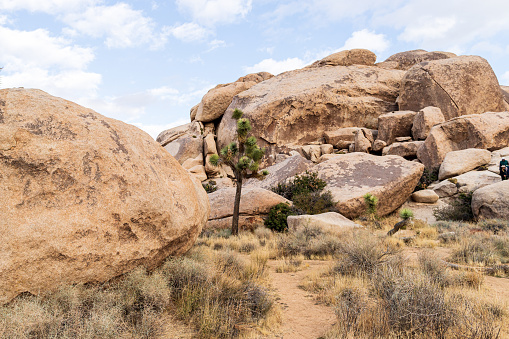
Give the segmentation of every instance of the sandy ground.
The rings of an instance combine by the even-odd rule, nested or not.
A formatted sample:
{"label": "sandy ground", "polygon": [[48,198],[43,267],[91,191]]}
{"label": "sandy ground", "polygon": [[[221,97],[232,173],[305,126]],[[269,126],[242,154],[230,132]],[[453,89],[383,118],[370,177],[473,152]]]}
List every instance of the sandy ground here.
{"label": "sandy ground", "polygon": [[271,261],[269,264],[272,285],[279,298],[278,302],[281,306],[283,319],[281,328],[275,338],[292,339],[320,338],[336,321],[336,317],[333,308],[317,303],[314,299],[315,295],[309,293],[298,287],[307,275],[313,271],[319,271],[330,263],[326,261],[319,261],[305,260],[303,264],[306,268],[302,271],[286,273],[279,273],[275,272],[276,262]]}

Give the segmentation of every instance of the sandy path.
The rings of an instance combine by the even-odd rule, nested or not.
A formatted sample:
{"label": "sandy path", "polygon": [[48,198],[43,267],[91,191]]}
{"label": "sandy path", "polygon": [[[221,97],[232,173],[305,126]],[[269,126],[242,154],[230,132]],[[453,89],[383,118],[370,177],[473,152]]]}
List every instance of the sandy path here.
{"label": "sandy path", "polygon": [[329,262],[305,260],[303,264],[309,266],[302,271],[286,273],[275,273],[276,262],[269,262],[272,285],[279,298],[278,302],[283,310],[283,319],[281,328],[276,338],[293,339],[319,338],[335,323],[336,317],[333,308],[317,303],[314,299],[314,295],[298,287],[309,273],[315,270],[319,270],[327,265]]}

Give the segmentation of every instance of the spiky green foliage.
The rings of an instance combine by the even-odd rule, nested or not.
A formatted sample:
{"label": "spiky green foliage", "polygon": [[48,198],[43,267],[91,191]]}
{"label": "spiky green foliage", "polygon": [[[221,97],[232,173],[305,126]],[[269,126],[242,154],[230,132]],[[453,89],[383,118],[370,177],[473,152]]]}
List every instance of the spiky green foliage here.
{"label": "spiky green foliage", "polygon": [[234,212],[234,216],[232,224],[232,234],[237,234],[238,230],[238,215],[235,217],[236,212],[240,203],[240,193],[243,179],[254,177],[262,180],[268,173],[267,171],[259,172],[260,163],[265,153],[265,148],[260,148],[257,144],[257,139],[253,136],[248,136],[252,128],[250,121],[246,118],[242,118],[243,112],[239,109],[235,109],[232,114],[233,119],[237,120],[237,141],[233,142],[222,148],[219,155],[210,158],[209,163],[214,166],[219,166],[222,164],[229,166],[233,171],[238,185],[235,202]]}
{"label": "spiky green foliage", "polygon": [[368,216],[373,218],[376,217],[377,210],[378,198],[370,193],[366,193],[363,197],[367,208],[365,212],[369,215]]}
{"label": "spiky green foliage", "polygon": [[412,218],[414,216],[413,211],[409,210],[411,209],[404,209],[400,210],[400,217],[405,220],[408,219]]}

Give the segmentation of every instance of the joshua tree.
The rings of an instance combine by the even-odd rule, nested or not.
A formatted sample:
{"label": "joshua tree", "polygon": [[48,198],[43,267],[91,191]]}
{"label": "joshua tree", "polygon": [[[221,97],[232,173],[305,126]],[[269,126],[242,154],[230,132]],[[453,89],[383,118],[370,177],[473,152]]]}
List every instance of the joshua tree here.
{"label": "joshua tree", "polygon": [[249,120],[242,117],[243,113],[240,109],[235,109],[232,116],[237,122],[237,137],[238,143],[234,141],[221,149],[220,154],[211,156],[209,160],[210,164],[217,167],[224,163],[231,168],[234,174],[236,181],[236,191],[233,216],[231,231],[233,235],[238,235],[238,226],[240,207],[242,184],[244,179],[253,178],[263,179],[268,173],[267,171],[258,172],[259,168],[260,162],[265,153],[265,149],[258,147],[256,138],[253,136],[247,137],[252,128]]}
{"label": "joshua tree", "polygon": [[409,225],[414,215],[412,211],[409,209],[402,209],[400,212],[400,216],[403,220],[395,224],[393,229],[389,230],[387,234],[389,236],[391,236],[401,229],[405,229],[407,225]]}

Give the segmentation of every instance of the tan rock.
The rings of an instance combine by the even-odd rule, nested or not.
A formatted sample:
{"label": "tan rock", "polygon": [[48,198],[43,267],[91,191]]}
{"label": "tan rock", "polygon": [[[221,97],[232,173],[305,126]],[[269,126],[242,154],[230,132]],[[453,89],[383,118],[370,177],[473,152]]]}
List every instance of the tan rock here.
{"label": "tan rock", "polygon": [[211,158],[213,154],[208,154],[205,159],[205,171],[209,177],[215,177],[215,176],[220,174],[221,172],[221,167],[217,167],[212,165],[210,162],[210,158]]}
{"label": "tan rock", "polygon": [[509,215],[509,181],[506,180],[498,183],[483,187],[475,191],[472,198],[472,210],[476,218],[485,219],[502,219],[507,220]]}
{"label": "tan rock", "polygon": [[195,120],[199,105],[199,103],[197,104],[191,108],[190,113],[190,119],[192,123]]}
{"label": "tan rock", "polygon": [[203,124],[195,121],[190,123],[173,128],[164,131],[160,133],[156,139],[156,141],[160,143],[164,148],[167,144],[184,136],[192,136],[196,137],[202,136]]}
{"label": "tan rock", "polygon": [[218,154],[218,153],[216,145],[215,138],[213,134],[209,134],[205,136],[204,141],[204,154],[207,155]]}
{"label": "tan rock", "polygon": [[445,122],[445,119],[440,109],[436,107],[429,106],[424,108],[417,113],[414,118],[411,132],[414,140],[425,140],[429,134],[432,127],[438,124]]}
{"label": "tan rock", "polygon": [[434,168],[440,165],[448,152],[471,148],[487,149],[493,151],[509,146],[509,112],[489,112],[482,114],[477,114],[459,117],[433,127],[428,137],[418,151],[418,159],[428,168]]}
{"label": "tan rock", "polygon": [[[279,203],[291,203],[288,200],[270,191],[260,188],[243,188],[242,191],[240,206],[240,217],[257,217],[264,218],[269,212],[271,208]],[[217,224],[222,224],[231,227],[231,218],[233,215],[234,203],[236,188],[225,188],[209,194],[208,195],[211,207],[211,213],[209,219],[205,228],[217,227]],[[239,228],[243,229],[246,225],[241,223],[242,219],[239,222]],[[227,219],[226,221],[221,219]]]}
{"label": "tan rock", "polygon": [[325,180],[327,184],[324,190],[330,190],[335,201],[337,201],[336,207],[341,214],[350,219],[357,217],[365,212],[366,208],[363,197],[367,192],[379,197],[378,212],[380,216],[386,215],[397,209],[409,198],[423,173],[424,165],[408,161],[398,156],[388,156],[382,157],[361,153],[352,153],[335,157],[312,167],[310,171],[316,171],[321,179]]}
{"label": "tan rock", "polygon": [[378,152],[384,149],[387,145],[387,143],[385,141],[378,139],[374,141],[372,149],[373,151]]}
{"label": "tan rock", "polygon": [[201,183],[204,184],[208,184],[216,186],[218,190],[221,189],[226,188],[230,188],[235,186],[233,182],[230,178],[212,178],[214,179],[209,179]]}
{"label": "tan rock", "polygon": [[[239,228],[242,230],[247,230],[252,231],[259,227],[263,227],[266,215],[256,215],[252,216],[246,215],[239,215]],[[209,220],[206,225],[205,229],[231,229],[233,217],[229,216],[221,219]]]}
{"label": "tan rock", "polygon": [[196,157],[197,158],[191,159],[187,159],[182,165],[183,168],[187,170],[188,170],[196,166],[202,166],[204,165],[203,160],[203,155],[201,154]]}
{"label": "tan rock", "polygon": [[340,154],[324,154],[318,159],[318,163],[321,163],[329,160],[334,157],[342,155]]}
{"label": "tan rock", "polygon": [[397,137],[404,137],[411,136],[411,131],[413,123],[414,118],[417,113],[412,111],[397,111],[392,113],[383,114],[378,117],[378,140],[383,140],[389,145],[393,143]]}
{"label": "tan rock", "polygon": [[397,137],[395,138],[395,142],[403,143],[404,142],[408,142],[412,141],[412,137],[408,136],[406,137]]}
{"label": "tan rock", "polygon": [[355,135],[359,128],[360,127],[348,127],[344,128],[340,128],[332,131],[324,131],[324,137],[327,143],[332,145],[339,149],[348,148],[350,144],[354,142]]}
{"label": "tan rock", "polygon": [[321,155],[321,149],[319,145],[305,145],[307,146],[302,146],[302,149],[303,153],[308,160],[312,160],[311,161],[316,163]]}
{"label": "tan rock", "polygon": [[194,159],[198,157],[203,157],[203,138],[200,136],[184,134],[184,135],[172,141],[164,146],[164,149],[168,151],[179,163],[183,164],[186,160],[190,159]]}
{"label": "tan rock", "polygon": [[201,182],[207,180],[207,174],[204,166],[202,165],[196,165],[188,170],[192,175]]}
{"label": "tan rock", "polygon": [[[194,181],[178,162],[147,134],[135,127],[116,120],[107,118],[89,109],[37,90],[17,89],[2,89],[0,93],[1,104],[0,143],[0,195],[2,199],[0,210],[0,232],[2,239],[0,246],[0,304],[4,304],[21,293],[44,294],[65,285],[104,282],[142,265],[152,269],[162,263],[167,256],[185,253],[194,243],[208,217],[210,209],[206,193],[198,182]],[[14,136],[15,143],[6,148]]]}
{"label": "tan rock", "polygon": [[374,140],[372,135],[371,130],[363,128],[357,131],[355,135],[354,142],[354,148],[355,152],[359,152],[368,153],[371,151]]}
{"label": "tan rock", "polygon": [[478,189],[501,181],[501,177],[496,174],[486,170],[487,171],[473,171],[462,174],[453,178],[456,182],[456,186],[458,187],[458,193],[467,193],[472,192]]}
{"label": "tan rock", "polygon": [[509,86],[500,86],[502,91],[502,95],[504,99],[505,107],[506,107],[505,110],[509,110]]}
{"label": "tan rock", "polygon": [[210,134],[213,134],[215,137],[215,124],[212,122],[208,122],[210,123],[203,123],[203,131],[202,135],[206,136]]}
{"label": "tan rock", "polygon": [[322,155],[325,154],[330,154],[334,152],[334,150],[333,145],[329,144],[324,144],[320,145],[320,150]]}
{"label": "tan rock", "polygon": [[250,88],[260,82],[266,80],[273,76],[269,73],[265,72],[255,74],[251,74],[240,78],[235,82],[227,84],[221,84],[210,90],[203,98],[197,109],[195,120],[203,122],[210,122],[220,118],[231,103],[234,96],[241,92]]}
{"label": "tan rock", "polygon": [[452,58],[426,62],[413,66],[405,75],[401,83],[401,91],[399,99],[399,106],[401,110],[407,110],[418,111],[427,106],[432,106],[440,108],[446,120],[464,115],[484,113],[490,111],[503,111],[505,107],[501,91],[495,74],[486,60],[477,56],[462,56]]}
{"label": "tan rock", "polygon": [[254,187],[268,189],[276,187],[278,183],[284,183],[289,178],[303,173],[310,168],[313,164],[312,162],[306,159],[299,154],[296,154],[283,161],[264,169],[270,173],[262,180],[254,178],[247,180],[244,185],[246,187]]}
{"label": "tan rock", "polygon": [[465,150],[454,151],[447,153],[440,167],[439,174],[439,180],[443,180],[449,178],[468,172],[480,166],[488,164],[491,159],[491,152],[483,149],[470,148]]}
{"label": "tan rock", "polygon": [[372,52],[368,50],[364,49],[352,49],[338,52],[328,56],[320,60],[307,67],[314,68],[328,66],[343,66],[360,65],[364,65],[373,66],[376,60],[376,55]]}
{"label": "tan rock", "polygon": [[379,115],[385,112],[394,110],[403,71],[387,70],[372,66],[339,66],[335,67],[310,68],[286,72],[265,81],[235,96],[219,125],[217,142],[220,149],[234,140],[236,122],[232,117],[233,108],[242,109],[246,118],[250,119],[253,128],[251,133],[259,139],[259,145],[267,148],[267,156],[277,154],[290,145],[302,145],[322,139],[324,132],[335,130],[342,127],[375,127]]}
{"label": "tan rock", "polygon": [[432,190],[426,189],[428,190],[421,190],[413,193],[411,197],[413,201],[420,203],[428,203],[433,204],[437,202],[439,198],[439,196]]}
{"label": "tan rock", "polygon": [[340,232],[354,228],[363,228],[363,226],[356,223],[352,221],[340,214],[335,212],[330,212],[326,213],[312,215],[302,215],[288,216],[287,220],[288,226],[289,231],[295,231],[300,229],[311,225],[315,227],[319,227],[322,231],[330,233],[336,233]]}
{"label": "tan rock", "polygon": [[449,197],[454,195],[458,193],[458,188],[456,184],[448,180],[444,180],[438,184],[433,187],[432,189],[440,198]]}
{"label": "tan rock", "polygon": [[413,66],[422,62],[445,59],[457,56],[453,53],[447,52],[429,52],[422,50],[415,50],[398,53],[393,55],[388,58],[383,62],[375,64],[376,66],[384,68],[404,70],[408,70]]}
{"label": "tan rock", "polygon": [[392,144],[389,146],[384,148],[382,152],[383,155],[397,155],[409,159],[416,158],[418,149],[425,141],[412,141],[410,142],[405,142],[401,143],[397,142]]}

